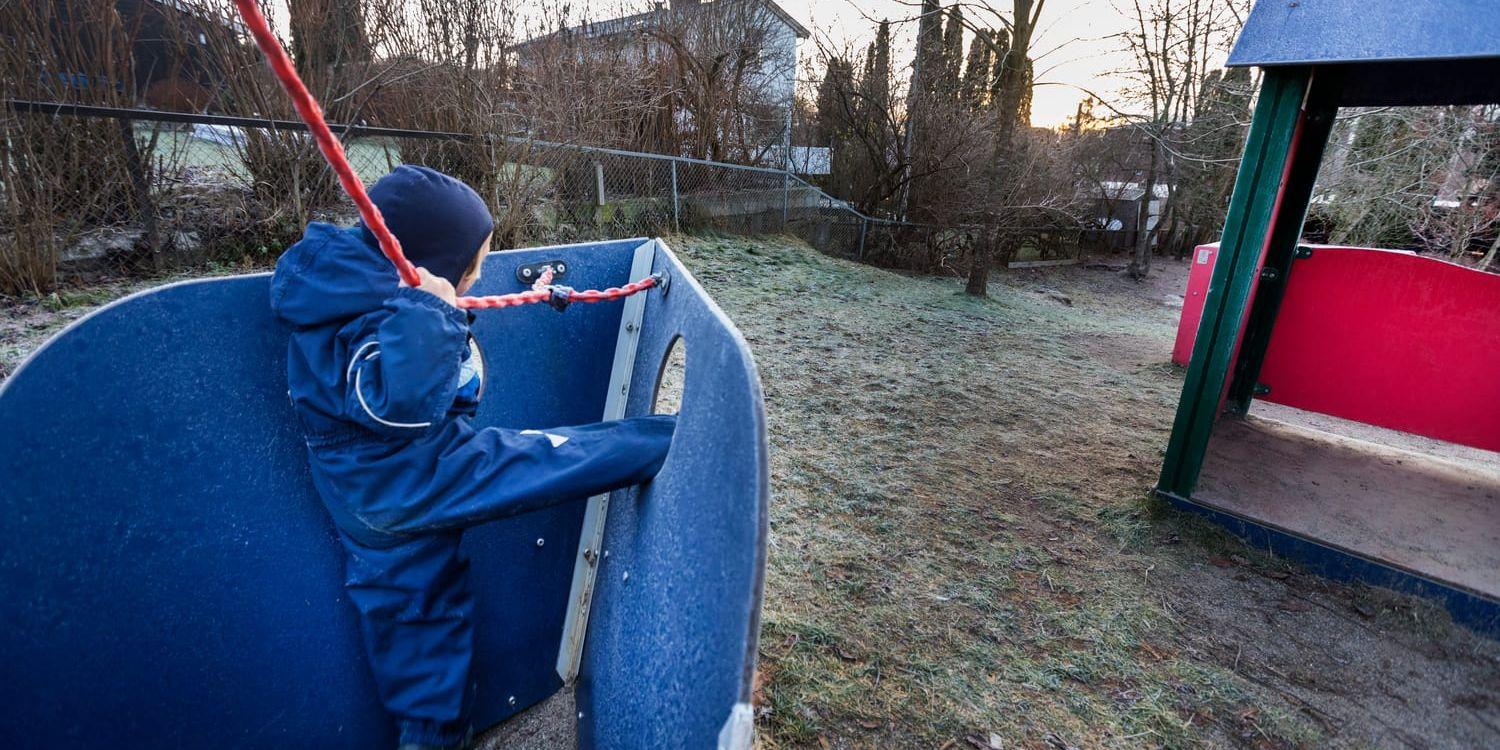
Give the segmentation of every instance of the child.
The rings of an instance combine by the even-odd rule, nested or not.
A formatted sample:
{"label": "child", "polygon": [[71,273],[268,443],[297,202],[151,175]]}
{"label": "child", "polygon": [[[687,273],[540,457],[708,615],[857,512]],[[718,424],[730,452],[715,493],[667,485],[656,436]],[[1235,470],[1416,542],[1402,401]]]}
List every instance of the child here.
{"label": "child", "polygon": [[472,600],[459,539],[467,527],[650,480],[663,465],[675,425],[674,417],[652,416],[541,432],[472,427],[469,422],[485,389],[484,360],[469,332],[470,316],[453,304],[478,278],[494,226],[482,198],[462,182],[430,169],[402,165],[371,188],[370,195],[422,278],[418,288],[404,287],[368,229],[315,223],[278,261],[271,287],[272,310],[293,329],[288,352],[288,388],[308,447],[314,484],[334,521],[346,552],[346,587],[360,614],[367,657],[384,706],[398,722],[402,748],[450,748],[465,743],[472,649]]}

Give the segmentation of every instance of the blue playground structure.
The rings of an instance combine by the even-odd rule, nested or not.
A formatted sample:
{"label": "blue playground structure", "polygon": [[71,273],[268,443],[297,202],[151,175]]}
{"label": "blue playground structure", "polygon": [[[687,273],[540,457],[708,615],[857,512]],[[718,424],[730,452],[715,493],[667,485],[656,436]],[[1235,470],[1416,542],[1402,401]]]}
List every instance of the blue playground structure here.
{"label": "blue playground structure", "polygon": [[[122,299],[73,324],[35,353],[0,389],[0,584],[4,587],[0,743],[9,748],[393,748],[395,731],[376,697],[343,583],[343,559],[330,522],[316,497],[286,391],[286,333],[271,316],[265,274],[177,283]],[[750,747],[750,711],[766,545],[768,485],[764,407],[754,364],[741,335],[661,241],[635,239],[491,253],[477,295],[525,290],[518,269],[562,261],[568,285],[603,289],[665,270],[670,284],[616,303],[575,304],[562,315],[543,305],[479,312],[472,331],[487,355],[491,386],[474,423],[541,428],[652,412],[666,358],[680,338],[688,353],[676,438],[661,474],[650,484],[475,528],[464,536],[476,594],[475,727],[490,728],[570,685],[576,689],[578,737],[582,748]]]}

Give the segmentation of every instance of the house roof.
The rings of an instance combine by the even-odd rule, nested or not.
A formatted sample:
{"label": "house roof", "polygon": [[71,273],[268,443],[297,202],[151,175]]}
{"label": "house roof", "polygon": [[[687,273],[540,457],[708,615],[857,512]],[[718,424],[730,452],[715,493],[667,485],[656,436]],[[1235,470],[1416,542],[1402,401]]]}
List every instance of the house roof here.
{"label": "house roof", "polygon": [[[1103,198],[1110,200],[1137,201],[1145,194],[1144,186],[1137,182],[1105,181],[1098,184],[1098,191]],[[1170,186],[1160,181],[1153,184],[1153,193],[1154,199],[1165,199],[1170,193]]]}
{"label": "house roof", "polygon": [[[519,49],[566,34],[574,34],[593,39],[608,37],[645,28],[659,18],[663,18],[675,9],[662,6],[652,10],[612,19],[585,22],[569,28],[537,36],[517,44],[514,48]],[[770,11],[800,38],[810,38],[810,31],[773,0],[717,0],[717,2],[757,2]],[[685,8],[689,10],[711,8],[715,3],[709,2]]]}
{"label": "house roof", "polygon": [[772,0],[762,0],[763,4],[786,23],[800,39],[805,39],[810,37],[810,30],[799,22],[784,9]]}

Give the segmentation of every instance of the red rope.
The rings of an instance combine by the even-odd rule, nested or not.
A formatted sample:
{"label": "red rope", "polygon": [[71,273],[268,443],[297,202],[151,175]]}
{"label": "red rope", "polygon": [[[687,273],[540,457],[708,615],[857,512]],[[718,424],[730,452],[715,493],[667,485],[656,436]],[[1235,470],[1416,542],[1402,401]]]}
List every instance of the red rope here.
{"label": "red rope", "polygon": [[569,290],[563,287],[551,286],[539,290],[503,295],[459,298],[460,307],[483,309],[509,307],[541,302],[550,302],[553,294],[567,292],[567,302],[596,303],[624,298],[657,286],[660,278],[654,275],[619,287],[613,287],[603,290]]}
{"label": "red rope", "polygon": [[[296,72],[292,62],[274,35],[255,0],[233,0],[273,71],[290,97],[300,117],[307,125],[323,156],[335,173],[344,191],[353,201],[366,226],[376,238],[383,253],[393,264],[402,281],[413,288],[421,284],[415,266],[405,257],[398,241],[389,229],[348,161],[341,143],[327,126],[320,107]],[[456,300],[460,308],[500,308],[550,301],[555,293],[566,293],[568,301],[597,302],[622,298],[656,286],[657,278],[649,277],[620,287],[603,290],[572,291],[562,287],[547,286],[520,293],[479,297],[461,297]]]}
{"label": "red rope", "polygon": [[376,237],[383,252],[394,265],[402,280],[411,287],[419,286],[420,280],[415,267],[406,259],[398,241],[386,226],[378,209],[369,198],[361,182],[347,160],[342,145],[327,126],[320,107],[297,74],[289,57],[271,31],[255,0],[235,0],[236,5],[274,73],[290,97],[300,117],[308,126],[320,150],[338,178],[344,190],[354,202],[365,224]]}

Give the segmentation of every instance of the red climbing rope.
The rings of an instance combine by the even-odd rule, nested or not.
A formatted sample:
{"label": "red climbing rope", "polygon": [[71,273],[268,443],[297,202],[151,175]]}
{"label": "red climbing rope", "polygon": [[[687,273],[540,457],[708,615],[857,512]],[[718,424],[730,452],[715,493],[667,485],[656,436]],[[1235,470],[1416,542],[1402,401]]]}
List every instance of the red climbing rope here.
{"label": "red climbing rope", "polygon": [[386,226],[378,209],[373,203],[346,158],[342,145],[327,126],[320,107],[297,74],[290,59],[271,31],[255,0],[235,0],[236,5],[273,71],[290,97],[301,118],[308,126],[319,148],[338,178],[344,190],[353,201],[366,225],[376,237],[383,252],[395,266],[402,280],[413,288],[421,283],[416,269],[405,257],[397,240]]}
{"label": "red climbing rope", "polygon": [[541,302],[549,302],[560,308],[571,302],[595,303],[623,298],[657,286],[661,283],[662,276],[655,274],[635,282],[602,290],[572,290],[566,287],[550,286],[525,292],[503,295],[459,298],[460,307],[480,309],[509,307]]}
{"label": "red climbing rope", "polygon": [[[320,107],[296,72],[292,62],[272,32],[256,0],[233,0],[273,71],[290,97],[300,117],[307,125],[321,152],[335,173],[344,191],[353,201],[366,226],[376,238],[382,251],[393,264],[403,282],[412,287],[421,285],[416,268],[405,256],[397,239],[389,229],[348,161],[341,143],[329,129]],[[654,275],[623,286],[601,290],[573,290],[566,287],[547,285],[534,286],[532,291],[503,295],[457,298],[457,305],[462,308],[502,308],[548,301],[560,310],[570,302],[598,302],[623,298],[659,285],[663,277]]]}

